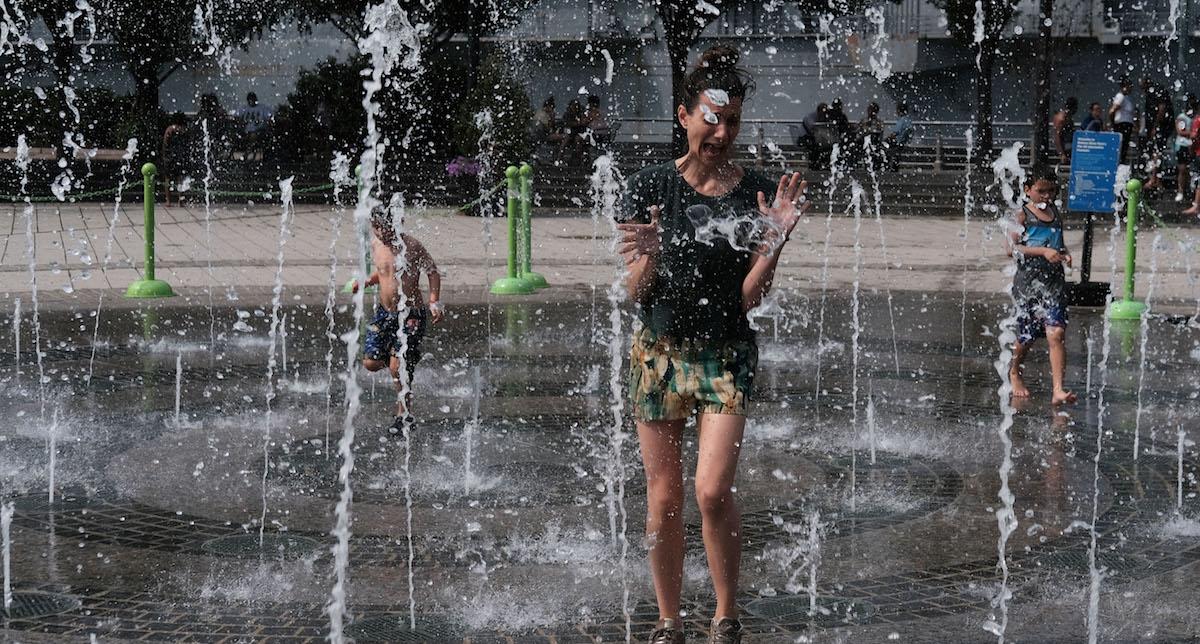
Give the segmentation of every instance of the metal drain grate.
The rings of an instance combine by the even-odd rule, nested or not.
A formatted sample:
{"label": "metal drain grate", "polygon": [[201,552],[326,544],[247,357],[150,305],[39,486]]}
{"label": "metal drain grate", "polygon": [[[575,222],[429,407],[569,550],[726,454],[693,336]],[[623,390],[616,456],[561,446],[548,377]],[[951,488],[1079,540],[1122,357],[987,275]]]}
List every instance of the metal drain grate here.
{"label": "metal drain grate", "polygon": [[[71,611],[77,609],[81,604],[79,600],[71,596],[53,593],[32,591],[20,591],[12,593],[12,603],[7,612],[8,619],[12,620],[29,619]],[[1,608],[0,613],[4,612]]]}
{"label": "metal drain grate", "polygon": [[356,621],[347,627],[345,635],[352,637],[357,642],[384,642],[421,643],[462,641],[463,633],[461,628],[442,617],[418,615],[415,629],[411,627],[409,616],[401,614],[370,617]]}
{"label": "metal drain grate", "polygon": [[203,543],[202,548],[206,553],[243,558],[257,558],[262,557],[275,559],[292,560],[304,558],[319,548],[321,544],[316,540],[301,536],[272,533],[263,534],[262,542],[257,534],[240,534],[214,538]]}
{"label": "metal drain grate", "polygon": [[816,604],[816,611],[812,612],[809,595],[788,595],[762,598],[750,602],[746,607],[746,612],[780,624],[799,624],[825,627],[857,623],[867,620],[875,614],[875,607],[863,601],[832,597],[818,597]]}

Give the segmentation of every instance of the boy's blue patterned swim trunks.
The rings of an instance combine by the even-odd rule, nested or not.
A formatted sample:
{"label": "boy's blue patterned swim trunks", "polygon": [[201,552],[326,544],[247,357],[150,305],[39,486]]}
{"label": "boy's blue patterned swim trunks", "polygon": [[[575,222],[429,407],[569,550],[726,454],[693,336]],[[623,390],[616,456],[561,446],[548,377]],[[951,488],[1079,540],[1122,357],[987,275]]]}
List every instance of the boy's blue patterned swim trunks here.
{"label": "boy's blue patterned swim trunks", "polygon": [[[375,316],[368,326],[364,342],[364,354],[368,359],[383,361],[400,355],[401,344],[399,336],[399,311],[387,311],[382,305],[377,305]],[[404,334],[408,338],[403,356],[410,381],[417,364],[421,358],[420,344],[427,330],[428,316],[428,309],[424,307],[409,308],[404,327]]]}

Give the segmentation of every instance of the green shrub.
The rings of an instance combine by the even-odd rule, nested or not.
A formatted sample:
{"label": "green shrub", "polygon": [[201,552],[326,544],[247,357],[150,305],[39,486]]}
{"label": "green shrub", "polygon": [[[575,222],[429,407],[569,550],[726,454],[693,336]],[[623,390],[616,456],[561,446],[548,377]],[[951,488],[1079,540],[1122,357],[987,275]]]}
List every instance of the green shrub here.
{"label": "green shrub", "polygon": [[509,63],[498,49],[487,57],[481,67],[478,82],[459,107],[455,118],[453,137],[458,151],[467,156],[480,156],[479,141],[481,133],[476,124],[476,115],[488,109],[492,117],[492,136],[491,167],[498,168],[528,160],[530,145],[528,134],[529,123],[533,117],[533,110],[524,88],[513,75]]}

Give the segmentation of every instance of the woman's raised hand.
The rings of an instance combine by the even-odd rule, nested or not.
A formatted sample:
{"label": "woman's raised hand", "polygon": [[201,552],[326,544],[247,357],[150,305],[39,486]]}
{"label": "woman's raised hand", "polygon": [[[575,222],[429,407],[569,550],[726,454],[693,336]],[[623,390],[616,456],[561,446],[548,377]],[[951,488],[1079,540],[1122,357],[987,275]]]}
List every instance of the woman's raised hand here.
{"label": "woman's raised hand", "polygon": [[617,224],[617,229],[622,233],[618,250],[627,265],[631,265],[643,256],[657,257],[661,244],[660,206],[650,206],[650,212],[651,220],[649,224],[622,223]]}
{"label": "woman's raised hand", "polygon": [[802,179],[799,171],[781,176],[774,199],[769,204],[763,191],[758,192],[758,203],[760,212],[772,223],[774,228],[779,231],[785,241],[788,238],[798,222],[800,217],[811,205],[806,196],[808,183]]}

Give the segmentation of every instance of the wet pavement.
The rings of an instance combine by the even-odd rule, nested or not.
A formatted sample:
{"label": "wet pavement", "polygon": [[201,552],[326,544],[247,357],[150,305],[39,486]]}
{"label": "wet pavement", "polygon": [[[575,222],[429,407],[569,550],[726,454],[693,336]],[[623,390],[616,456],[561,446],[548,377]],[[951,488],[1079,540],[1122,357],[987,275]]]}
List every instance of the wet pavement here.
{"label": "wet pavement", "polygon": [[[4,641],[291,642],[323,642],[328,632],[339,439],[345,420],[345,351],[336,336],[354,327],[347,299],[339,295],[330,325],[323,292],[295,290],[281,309],[284,331],[271,338],[269,299],[223,300],[103,310],[97,333],[93,310],[51,305],[39,313],[40,366],[29,311],[0,364],[0,497],[13,502],[11,566],[15,602],[3,624]],[[386,432],[395,396],[385,375],[360,373],[364,407],[356,419],[347,632],[358,641],[619,641],[644,639],[657,615],[642,542],[645,489],[630,421],[614,423],[608,301],[603,291],[579,288],[528,302],[460,301],[427,339],[415,386],[419,421],[409,446]],[[995,367],[1003,302],[993,298],[963,309],[959,292],[864,293],[861,334],[852,334],[850,296],[840,291],[782,293],[776,318],[758,318],[762,359],[738,479],[745,545],[740,602],[749,641],[996,641],[988,626],[1002,621],[997,547],[1002,419]],[[1196,476],[1199,332],[1181,317],[1148,319],[1144,346],[1139,326],[1111,328],[1105,369],[1102,316],[1075,308],[1068,336],[1068,385],[1082,395],[1079,405],[1053,411],[1044,345],[1033,351],[1027,374],[1035,398],[1017,409],[1011,431],[1016,527],[1007,543],[1008,637],[1015,641],[1087,641],[1093,504],[1097,507],[1095,567],[1100,571],[1099,641],[1190,641],[1199,637],[1200,513]],[[685,602],[689,632],[699,641],[713,609],[694,504],[689,501]],[[626,351],[630,320],[625,314],[617,343]],[[815,563],[816,611],[810,610],[810,574]]]}

